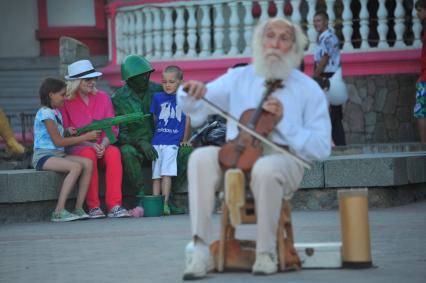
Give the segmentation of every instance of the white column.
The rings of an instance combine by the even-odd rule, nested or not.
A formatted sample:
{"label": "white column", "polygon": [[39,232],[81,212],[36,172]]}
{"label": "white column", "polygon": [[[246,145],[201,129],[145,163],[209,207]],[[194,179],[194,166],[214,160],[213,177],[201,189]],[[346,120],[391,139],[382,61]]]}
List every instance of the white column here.
{"label": "white column", "polygon": [[238,3],[236,2],[231,2],[230,4],[229,2],[230,12],[229,29],[230,49],[228,53],[228,55],[236,55],[239,53],[237,47],[239,35],[238,37],[238,27],[239,23],[238,10]]}
{"label": "white column", "polygon": [[253,26],[253,21],[254,23],[251,10],[252,12],[252,6],[253,2],[251,1],[243,1],[242,4],[244,8],[244,35],[245,47],[243,53],[245,56],[251,55],[251,38]]}
{"label": "white column", "polygon": [[317,33],[315,29],[313,24],[313,20],[315,13],[316,0],[308,0],[308,9],[307,19],[308,25],[307,34],[309,41],[309,45],[308,52],[310,53],[314,52],[315,48],[317,44]]}
{"label": "white column", "polygon": [[177,7],[176,10],[177,17],[175,23],[175,36],[176,52],[174,56],[176,58],[180,58],[184,56],[184,43],[185,39],[184,34],[184,25],[185,27],[184,18],[184,7]]}
{"label": "white column", "polygon": [[154,7],[152,8],[154,20],[153,29],[154,46],[153,51],[153,58],[156,59],[160,58],[162,54],[161,41],[161,34],[163,29],[162,24],[161,17],[160,8]]}
{"label": "white column", "polygon": [[405,30],[404,20],[405,12],[402,3],[402,1],[396,1],[396,5],[394,14],[395,18],[395,22],[394,29],[396,36],[396,41],[394,47],[400,49],[405,47],[406,46],[403,40],[403,34]]}
{"label": "white column", "polygon": [[412,47],[416,48],[420,48],[422,44],[420,37],[421,36],[422,26],[418,17],[417,16],[416,10],[413,5],[412,15],[413,23],[413,28],[414,40],[412,46]]}
{"label": "white column", "polygon": [[283,8],[284,4],[284,0],[276,0],[275,3],[276,4],[277,12],[276,17],[279,18],[285,18],[284,11],[283,13],[284,6]]}
{"label": "white column", "polygon": [[291,20],[292,22],[301,26],[301,21],[300,6],[301,0],[293,0],[291,1],[292,9]]}
{"label": "white column", "polygon": [[369,28],[369,23],[368,21],[369,17],[369,13],[367,7],[367,0],[360,0],[361,8],[359,18],[360,16],[360,30],[361,40],[361,44],[360,49],[365,49],[369,48],[368,40]]}
{"label": "white column", "polygon": [[171,7],[164,7],[163,9],[164,15],[163,36],[163,56],[165,59],[170,58],[172,57],[172,53],[173,35],[172,37],[173,32],[172,11],[173,11]]}
{"label": "white column", "polygon": [[188,36],[187,34],[188,48],[187,57],[189,57],[193,58],[197,56],[196,50],[195,49],[197,37],[196,36],[196,20],[195,15],[196,11],[193,5],[189,5],[187,8],[188,15],[187,30]]}
{"label": "white column", "polygon": [[119,12],[117,12],[116,15],[116,27],[115,25],[116,33],[116,40],[117,64],[120,64],[122,61],[124,56],[123,51],[124,40],[123,35],[124,17],[123,13]]}
{"label": "white column", "polygon": [[210,32],[210,25],[209,8],[211,8],[207,5],[202,5],[201,8],[202,12],[201,25],[200,29],[201,39],[200,43],[201,47],[200,57],[208,57],[210,54],[210,37],[211,39]]}
{"label": "white column", "polygon": [[151,8],[145,8],[144,11],[146,21],[145,26],[144,37],[143,35],[145,46],[145,58],[146,56],[148,60],[149,59],[151,58],[153,54],[152,50],[153,48],[153,42],[152,38],[153,32],[152,34],[153,24],[152,26],[153,21],[151,12]]}
{"label": "white column", "polygon": [[136,52],[136,26],[135,15],[133,12],[129,12],[131,13],[128,13],[128,18],[129,22],[128,29],[128,36],[127,34],[128,42],[128,54],[135,54]]}
{"label": "white column", "polygon": [[144,51],[143,48],[143,18],[142,11],[143,10],[139,9],[135,11],[136,21],[136,39],[135,37],[136,52],[137,54],[142,55]]}
{"label": "white column", "polygon": [[327,9],[327,13],[329,17],[329,26],[334,28],[335,20],[334,5],[335,1],[333,0],[326,0]]}
{"label": "white column", "polygon": [[128,41],[129,33],[129,22],[128,15],[127,13],[123,13],[122,20],[123,24],[121,28],[121,35],[122,33],[121,41],[122,43],[121,48],[122,46],[121,51],[123,52],[123,56],[124,58],[127,54],[128,56],[129,40]]}
{"label": "white column", "polygon": [[268,11],[269,1],[263,0],[262,1],[258,1],[261,8],[261,14],[259,20],[261,23],[269,18]]}
{"label": "white column", "polygon": [[224,27],[223,8],[223,4],[221,3],[216,3],[218,4],[214,4],[214,50],[213,55],[216,56],[220,56],[224,54],[223,46],[224,36]]}
{"label": "white column", "polygon": [[111,17],[108,17],[107,20],[108,39],[108,61],[112,61],[112,22]]}
{"label": "white column", "polygon": [[378,48],[387,48],[390,46],[389,45],[386,38],[388,30],[387,15],[388,15],[387,10],[385,6],[385,0],[379,0],[379,7],[377,12],[378,20],[378,25],[377,29],[379,36],[379,41]]}
{"label": "white column", "polygon": [[353,35],[352,18],[352,13],[350,7],[351,0],[345,0],[343,1],[344,5],[344,8],[342,17],[343,19],[343,28],[342,32],[344,36],[344,41],[343,50],[353,50],[353,46],[351,41],[352,33]]}

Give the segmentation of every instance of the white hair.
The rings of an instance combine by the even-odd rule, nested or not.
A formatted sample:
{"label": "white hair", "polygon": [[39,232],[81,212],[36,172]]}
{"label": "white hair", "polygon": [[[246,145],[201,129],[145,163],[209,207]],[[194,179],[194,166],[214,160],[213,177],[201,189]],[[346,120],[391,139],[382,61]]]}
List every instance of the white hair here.
{"label": "white hair", "polygon": [[[307,44],[307,39],[300,27],[285,19],[277,18],[272,18],[262,22],[255,27],[252,38],[253,60],[253,65],[257,74],[268,79],[286,79],[293,69],[299,67],[304,55],[304,49]],[[268,24],[273,22],[281,22],[291,27],[293,31],[293,40],[294,40],[292,48],[287,54],[283,54],[278,50],[268,50],[266,54],[263,49],[262,43],[265,30]],[[270,62],[266,58],[266,56],[273,54],[281,58],[280,62]]]}
{"label": "white hair", "polygon": [[[66,83],[66,91],[65,98],[69,100],[73,100],[76,96],[77,91],[79,90],[82,79],[77,79],[75,80],[68,80]],[[97,90],[95,87],[92,93],[92,94],[96,94]]]}

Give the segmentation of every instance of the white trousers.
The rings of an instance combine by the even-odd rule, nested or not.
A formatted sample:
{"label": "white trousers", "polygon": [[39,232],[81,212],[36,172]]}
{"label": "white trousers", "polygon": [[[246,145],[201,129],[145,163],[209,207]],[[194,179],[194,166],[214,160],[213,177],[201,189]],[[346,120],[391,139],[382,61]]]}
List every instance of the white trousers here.
{"label": "white trousers", "polygon": [[[257,160],[252,169],[250,187],[255,200],[257,221],[256,252],[276,252],[276,236],[282,200],[283,198],[290,199],[298,188],[303,177],[304,169],[290,157],[280,154],[272,154],[263,156]],[[188,166],[188,179],[189,201],[192,235],[200,238],[209,245],[211,241],[212,229],[212,215],[214,207],[215,197],[215,191],[220,188],[223,183],[223,172],[220,166],[218,156],[220,148],[213,146],[198,148],[190,155]]]}

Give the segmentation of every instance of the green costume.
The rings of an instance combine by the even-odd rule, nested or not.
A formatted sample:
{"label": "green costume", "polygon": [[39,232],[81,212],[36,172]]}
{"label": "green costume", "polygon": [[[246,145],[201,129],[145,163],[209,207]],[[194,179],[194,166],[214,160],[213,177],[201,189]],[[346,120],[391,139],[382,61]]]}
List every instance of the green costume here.
{"label": "green costume", "polygon": [[[162,91],[162,86],[149,81],[149,76],[154,70],[149,62],[141,56],[134,55],[130,55],[126,57],[121,66],[121,77],[127,84],[120,88],[113,94],[112,99],[116,115],[122,115],[137,112],[150,113],[150,108],[154,93]],[[144,187],[143,176],[141,175],[143,163],[147,161],[151,161],[156,159],[158,155],[151,142],[154,132],[154,126],[153,117],[142,121],[120,126],[118,142],[122,156],[123,167],[125,176],[135,190],[139,191],[138,196],[144,196]],[[186,169],[188,156],[192,150],[186,148],[179,151],[177,163],[178,165],[178,175],[173,181],[173,187],[176,188],[182,185],[186,179]]]}

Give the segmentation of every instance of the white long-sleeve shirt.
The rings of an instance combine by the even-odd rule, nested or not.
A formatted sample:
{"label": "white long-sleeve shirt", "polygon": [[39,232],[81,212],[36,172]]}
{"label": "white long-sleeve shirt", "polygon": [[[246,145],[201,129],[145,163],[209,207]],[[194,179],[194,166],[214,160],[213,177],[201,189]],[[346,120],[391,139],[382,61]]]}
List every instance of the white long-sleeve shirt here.
{"label": "white long-sleeve shirt", "polygon": [[[281,145],[288,145],[293,152],[307,160],[320,160],[329,156],[331,151],[331,125],[328,108],[328,103],[325,95],[316,82],[298,70],[294,70],[284,83],[284,88],[276,90],[271,94],[280,100],[283,106],[283,117],[276,126],[270,137],[274,143]],[[205,98],[220,107],[234,117],[238,119],[245,110],[256,108],[260,102],[265,89],[264,84],[265,79],[255,74],[253,65],[244,67],[229,69],[227,73],[207,84],[207,91]],[[178,103],[184,111],[191,116],[207,116],[206,106],[202,100],[194,102],[180,86],[177,95]],[[226,140],[234,139],[238,134],[238,129],[235,122],[228,120]]]}

